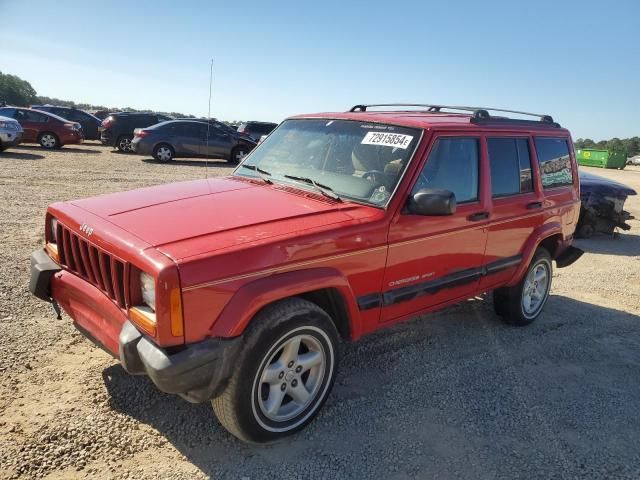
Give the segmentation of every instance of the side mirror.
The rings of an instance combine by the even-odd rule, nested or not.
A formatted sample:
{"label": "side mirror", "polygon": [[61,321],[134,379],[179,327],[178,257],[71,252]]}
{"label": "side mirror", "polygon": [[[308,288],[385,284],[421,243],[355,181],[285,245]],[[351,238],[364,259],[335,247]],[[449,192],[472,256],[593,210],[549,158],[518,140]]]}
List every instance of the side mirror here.
{"label": "side mirror", "polygon": [[456,203],[455,194],[449,190],[424,188],[415,193],[409,200],[407,206],[408,212],[415,215],[434,216],[439,216],[452,215],[456,210]]}

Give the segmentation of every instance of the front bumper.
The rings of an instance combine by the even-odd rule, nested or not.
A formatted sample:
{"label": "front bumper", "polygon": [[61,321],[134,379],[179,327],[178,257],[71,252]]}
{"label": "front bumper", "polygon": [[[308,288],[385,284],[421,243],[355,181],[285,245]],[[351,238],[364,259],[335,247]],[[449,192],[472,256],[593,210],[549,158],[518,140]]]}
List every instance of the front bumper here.
{"label": "front bumper", "polygon": [[59,137],[61,142],[63,145],[70,144],[79,144],[83,143],[84,137],[82,133],[78,131],[70,131],[68,132],[61,133]]}
{"label": "front bumper", "polygon": [[122,328],[119,339],[120,360],[127,373],[148,375],[159,390],[179,395],[193,403],[205,402],[219,395],[222,391],[232,373],[241,342],[241,337],[229,339],[209,339],[182,347],[171,352],[158,347],[136,329],[132,323],[127,321]]}
{"label": "front bumper", "polygon": [[46,301],[56,301],[72,319],[76,328],[95,344],[120,360],[124,369],[131,374],[149,376],[158,389],[167,393],[177,394],[194,403],[207,401],[220,394],[232,372],[242,341],[241,337],[227,339],[213,338],[184,346],[165,348],[159,347],[148,337],[140,332],[128,319],[125,313],[97,288],[78,277],[64,270],[49,257],[43,249],[32,253],[30,289],[35,296]]}

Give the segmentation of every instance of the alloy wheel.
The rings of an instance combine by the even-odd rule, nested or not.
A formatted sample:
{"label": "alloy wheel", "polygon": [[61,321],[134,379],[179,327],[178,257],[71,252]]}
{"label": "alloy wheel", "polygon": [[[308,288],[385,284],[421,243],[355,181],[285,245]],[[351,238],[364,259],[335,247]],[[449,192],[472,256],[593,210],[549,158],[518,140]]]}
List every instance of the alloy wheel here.
{"label": "alloy wheel", "polygon": [[532,317],[536,315],[542,307],[547,298],[550,285],[549,270],[548,266],[546,262],[540,262],[533,267],[529,272],[524,282],[522,297],[522,305],[523,313],[528,317]]}
{"label": "alloy wheel", "polygon": [[126,152],[131,151],[131,139],[125,137],[121,139],[120,138],[119,146],[120,150]]}
{"label": "alloy wheel", "polygon": [[328,361],[324,346],[317,337],[307,334],[299,334],[288,338],[270,350],[261,364],[263,368],[259,369],[254,384],[255,397],[261,414],[273,423],[282,423],[290,421],[304,413],[317,399],[321,391],[327,371]]}

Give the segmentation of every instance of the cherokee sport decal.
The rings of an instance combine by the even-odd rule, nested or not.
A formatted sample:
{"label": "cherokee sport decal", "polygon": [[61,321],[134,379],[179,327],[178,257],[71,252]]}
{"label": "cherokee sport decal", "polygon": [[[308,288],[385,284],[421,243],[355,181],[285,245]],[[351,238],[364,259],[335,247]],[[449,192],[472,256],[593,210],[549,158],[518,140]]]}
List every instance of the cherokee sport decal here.
{"label": "cherokee sport decal", "polygon": [[402,134],[375,132],[368,132],[361,142],[361,144],[372,145],[378,145],[401,148],[402,149],[406,149],[412,141],[413,136]]}

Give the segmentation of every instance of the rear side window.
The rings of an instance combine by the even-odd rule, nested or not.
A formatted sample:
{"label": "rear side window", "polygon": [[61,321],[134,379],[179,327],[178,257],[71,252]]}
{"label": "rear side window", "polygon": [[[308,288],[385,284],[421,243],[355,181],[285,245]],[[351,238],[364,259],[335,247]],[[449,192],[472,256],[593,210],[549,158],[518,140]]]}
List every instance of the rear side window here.
{"label": "rear side window", "polygon": [[478,138],[441,138],[436,141],[414,188],[413,193],[423,188],[451,190],[455,195],[457,203],[471,202],[478,199],[479,162],[478,157]]}
{"label": "rear side window", "polygon": [[572,184],[573,179],[572,168],[567,140],[563,138],[550,138],[536,137],[535,142],[543,188],[549,188]]}
{"label": "rear side window", "polygon": [[489,138],[487,141],[489,154],[491,175],[492,197],[498,197],[531,192],[533,188],[531,176],[531,165],[527,138]]}

